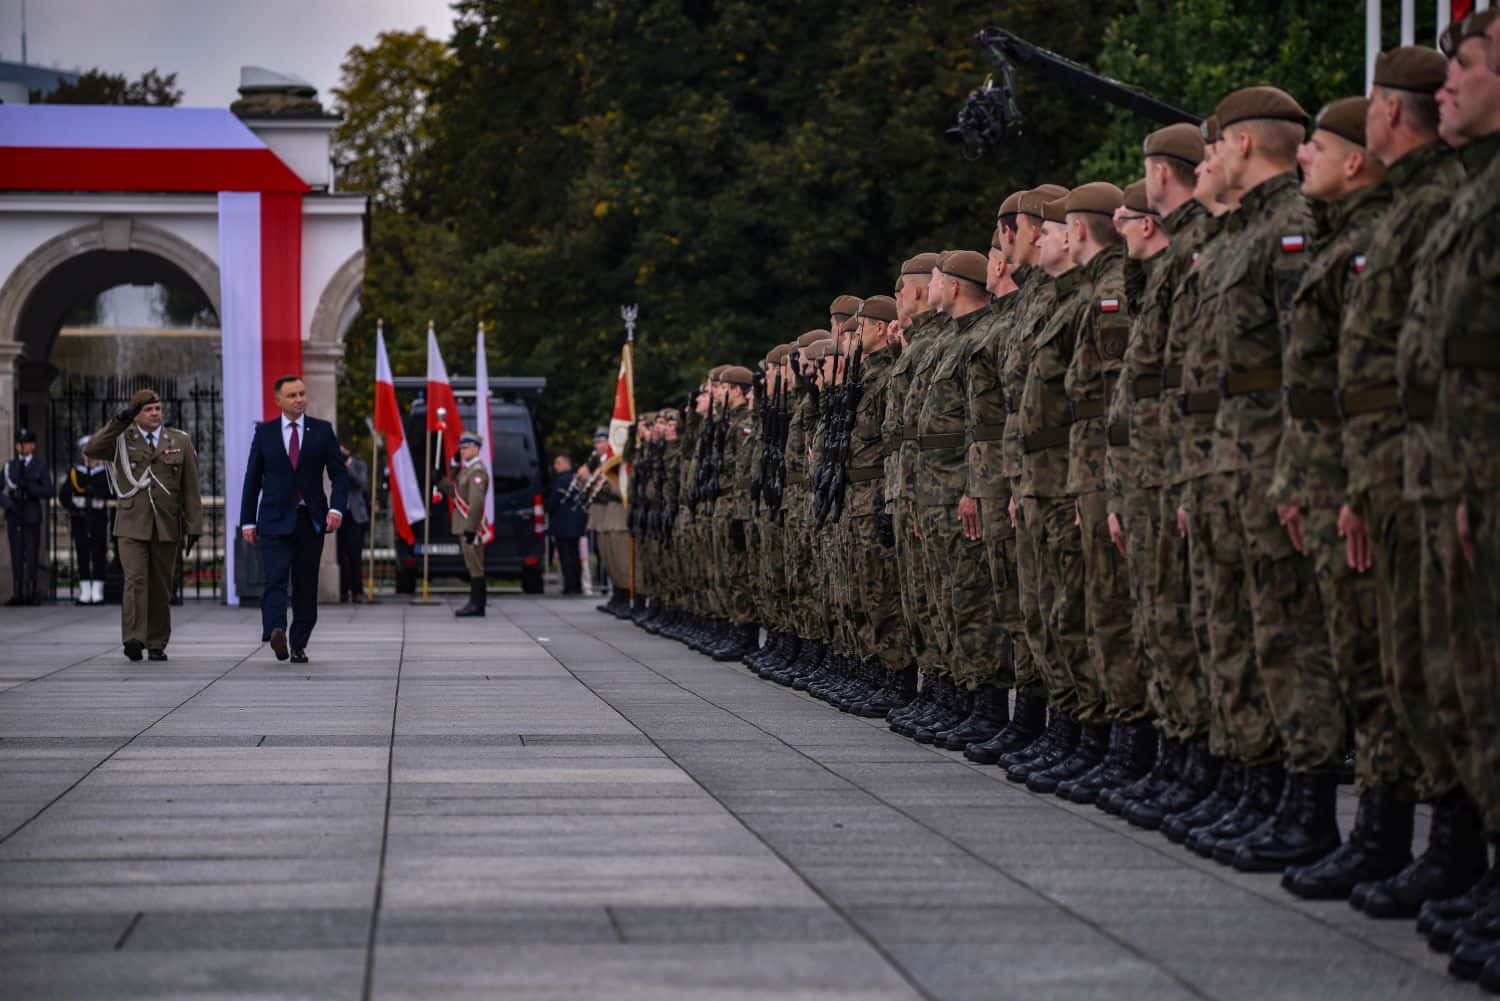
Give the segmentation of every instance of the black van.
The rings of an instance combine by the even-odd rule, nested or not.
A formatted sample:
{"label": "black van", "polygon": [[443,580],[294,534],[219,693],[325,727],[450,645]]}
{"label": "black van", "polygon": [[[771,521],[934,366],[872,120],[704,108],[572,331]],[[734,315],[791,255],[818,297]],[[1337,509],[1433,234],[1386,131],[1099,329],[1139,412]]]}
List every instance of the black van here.
{"label": "black van", "polygon": [[[545,547],[542,507],[545,491],[532,411],[547,385],[544,378],[490,377],[490,444],[492,453],[495,502],[495,537],[486,547],[486,577],[520,579],[524,593],[542,594]],[[429,496],[427,536],[431,545],[427,552],[429,580],[467,577],[457,540],[451,532],[447,503],[431,504]],[[425,377],[399,377],[394,380],[398,392],[415,390],[418,394],[405,419],[405,437],[412,454],[419,481],[423,480],[423,465],[426,454],[426,424]],[[422,575],[424,524],[414,523],[415,546],[396,538],[397,593],[415,593]],[[475,427],[475,381],[472,377],[450,379],[465,428]],[[433,437],[431,483],[436,484],[442,477],[442,460]]]}

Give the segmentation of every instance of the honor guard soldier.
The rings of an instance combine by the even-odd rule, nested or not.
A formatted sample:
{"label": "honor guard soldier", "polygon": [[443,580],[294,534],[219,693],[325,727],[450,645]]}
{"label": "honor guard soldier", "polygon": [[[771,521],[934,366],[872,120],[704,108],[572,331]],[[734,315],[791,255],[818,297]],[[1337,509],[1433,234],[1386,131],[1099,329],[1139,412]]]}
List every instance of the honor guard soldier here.
{"label": "honor guard soldier", "polygon": [[470,595],[468,603],[455,611],[455,617],[484,617],[487,593],[484,560],[485,536],[489,527],[485,519],[485,505],[490,477],[479,457],[483,439],[471,432],[465,432],[460,436],[459,454],[461,465],[456,477],[444,480],[439,489],[451,499],[453,507],[452,530],[458,536],[470,582]]}
{"label": "honor guard soldier", "polygon": [[[108,502],[111,496],[107,473],[103,464],[84,455],[83,461],[74,465],[62,479],[57,492],[58,502],[68,514],[70,533],[75,553],[78,589],[75,603],[81,605],[101,604],[104,600],[104,579],[106,571],[109,521]],[[81,453],[90,440],[87,435],[77,441]]]}
{"label": "honor guard soldier", "polygon": [[17,434],[17,454],[4,467],[3,490],[0,494],[0,509],[5,511],[13,578],[13,593],[6,605],[34,605],[40,603],[37,581],[41,537],[45,505],[51,494],[48,474],[40,456],[36,454],[36,439],[33,432],[23,428]]}
{"label": "honor guard soldier", "polygon": [[179,546],[187,553],[200,537],[202,512],[196,451],[187,433],[163,426],[162,398],[152,389],[141,389],[132,396],[129,405],[89,438],[83,455],[104,462],[111,488],[118,499],[114,530],[117,551],[123,570],[122,633],[125,656],[139,662],[144,649],[153,661],[167,661],[165,650],[171,634],[170,604]]}

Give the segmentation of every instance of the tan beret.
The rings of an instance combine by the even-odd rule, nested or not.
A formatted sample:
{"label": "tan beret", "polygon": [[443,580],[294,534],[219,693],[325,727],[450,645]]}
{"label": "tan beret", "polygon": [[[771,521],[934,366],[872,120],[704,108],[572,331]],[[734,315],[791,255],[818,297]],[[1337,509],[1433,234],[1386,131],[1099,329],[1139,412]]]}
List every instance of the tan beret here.
{"label": "tan beret", "polygon": [[1139,179],[1125,188],[1123,194],[1123,204],[1125,208],[1136,214],[1156,214],[1149,204],[1147,197],[1146,183],[1144,179]]}
{"label": "tan beret", "polygon": [[1090,213],[1111,216],[1123,203],[1123,194],[1119,188],[1107,182],[1090,182],[1072,190],[1066,198],[1066,213]]}
{"label": "tan beret", "polygon": [[1175,123],[1152,133],[1144,140],[1143,151],[1145,157],[1160,156],[1172,158],[1195,166],[1202,161],[1204,154],[1204,139],[1199,127],[1188,123]]}
{"label": "tan beret", "polygon": [[1365,125],[1369,100],[1363,97],[1351,97],[1331,102],[1320,111],[1315,124],[1316,129],[1327,131],[1361,147],[1365,146]]}
{"label": "tan beret", "polygon": [[1200,134],[1205,144],[1217,143],[1221,136],[1221,132],[1219,120],[1216,116],[1210,115],[1200,123]]}
{"label": "tan beret", "polygon": [[130,405],[132,408],[141,407],[151,404],[161,402],[161,398],[155,390],[148,388],[137,390],[130,398]]}
{"label": "tan beret", "polygon": [[916,255],[904,262],[901,269],[901,275],[922,276],[929,276],[931,271],[937,265],[938,253],[925,252]]}
{"label": "tan beret", "polygon": [[1404,46],[1384,51],[1378,55],[1376,60],[1373,81],[1376,86],[1428,94],[1435,94],[1443,85],[1446,79],[1447,63],[1442,53],[1436,49],[1424,46]]}
{"label": "tan beret", "polygon": [[1253,120],[1276,120],[1292,122],[1306,127],[1308,116],[1304,110],[1291,95],[1278,88],[1267,86],[1253,86],[1234,91],[1222,100],[1214,111],[1221,130],[1238,123]]}
{"label": "tan beret", "polygon": [[816,362],[820,361],[828,355],[834,345],[831,337],[814,342],[801,351],[801,357],[807,361]]}
{"label": "tan beret", "polygon": [[1045,184],[1023,193],[1018,203],[1018,214],[1029,215],[1037,219],[1044,219],[1043,208],[1047,202],[1065,197],[1069,190],[1054,184]]}
{"label": "tan beret", "polygon": [[1467,17],[1452,23],[1442,34],[1439,39],[1439,48],[1447,58],[1454,58],[1462,42],[1471,38],[1483,37],[1492,21],[1500,14],[1500,8],[1492,8],[1491,10],[1471,14]]}
{"label": "tan beret", "polygon": [[744,386],[752,385],[754,381],[754,374],[746,367],[735,365],[724,366],[719,377],[720,381],[725,383]]}
{"label": "tan beret", "polygon": [[941,269],[944,274],[973,282],[982,286],[986,284],[987,274],[987,256],[971,250],[958,250],[949,253],[943,263]]}
{"label": "tan beret", "polygon": [[1025,194],[1025,190],[1019,190],[1012,193],[1006,197],[998,211],[997,215],[1001,217],[1008,215],[1018,214],[1021,197]]}
{"label": "tan beret", "polygon": [[831,336],[831,332],[826,329],[814,329],[806,332],[798,338],[795,343],[800,348],[804,348],[818,340],[825,339]]}
{"label": "tan beret", "polygon": [[775,365],[780,363],[785,357],[789,350],[786,344],[779,344],[772,348],[770,352],[766,355],[765,361],[769,364]]}
{"label": "tan beret", "polygon": [[845,294],[835,298],[831,304],[828,311],[830,315],[853,316],[857,311],[862,301],[859,297],[853,295]]}
{"label": "tan beret", "polygon": [[889,322],[897,319],[897,309],[895,300],[888,296],[878,295],[865,299],[859,315],[875,320]]}

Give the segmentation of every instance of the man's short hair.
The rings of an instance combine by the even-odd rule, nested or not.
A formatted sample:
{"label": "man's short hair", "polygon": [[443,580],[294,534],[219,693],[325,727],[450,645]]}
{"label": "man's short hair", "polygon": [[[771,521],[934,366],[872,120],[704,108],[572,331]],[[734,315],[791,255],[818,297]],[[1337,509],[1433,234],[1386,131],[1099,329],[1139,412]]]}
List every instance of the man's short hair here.
{"label": "man's short hair", "polygon": [[1253,138],[1257,149],[1261,156],[1277,162],[1295,162],[1298,148],[1306,138],[1306,128],[1298,122],[1270,119],[1249,119],[1226,126],[1226,132],[1230,129],[1248,132]]}
{"label": "man's short hair", "polygon": [[1401,102],[1403,115],[1408,121],[1408,126],[1414,131],[1430,135],[1437,134],[1440,122],[1440,115],[1436,96],[1431,94],[1376,85],[1376,90]]}
{"label": "man's short hair", "polygon": [[295,381],[302,381],[302,376],[294,374],[286,374],[277,378],[274,383],[274,392],[278,395],[285,384]]}
{"label": "man's short hair", "polygon": [[1180,185],[1190,190],[1194,188],[1196,183],[1195,166],[1183,160],[1168,156],[1148,156],[1148,161],[1165,165],[1174,181]]}
{"label": "man's short hair", "polygon": [[1081,213],[1076,216],[1083,224],[1087,233],[1092,241],[1104,247],[1109,247],[1117,245],[1123,242],[1123,238],[1116,227],[1112,219],[1091,213]]}

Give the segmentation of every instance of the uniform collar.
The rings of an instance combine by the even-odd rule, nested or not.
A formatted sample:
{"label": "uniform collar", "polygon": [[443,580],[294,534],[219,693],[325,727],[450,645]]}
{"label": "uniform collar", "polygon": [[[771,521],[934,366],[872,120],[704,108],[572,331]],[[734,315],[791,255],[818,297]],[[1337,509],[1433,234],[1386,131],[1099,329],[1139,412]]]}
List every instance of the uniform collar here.
{"label": "uniform collar", "polygon": [[1174,236],[1180,233],[1195,220],[1205,214],[1207,210],[1195,198],[1189,197],[1185,202],[1162,219],[1162,224],[1167,233]]}
{"label": "uniform collar", "polygon": [[482,463],[482,456],[477,456],[464,464],[464,468],[469,468]]}
{"label": "uniform collar", "polygon": [[1103,248],[1082,269],[1090,279],[1096,279],[1100,276],[1109,268],[1119,263],[1124,254],[1124,248],[1120,244]]}
{"label": "uniform collar", "polygon": [[1059,295],[1066,295],[1078,287],[1086,278],[1085,268],[1076,266],[1053,279]]}
{"label": "uniform collar", "polygon": [[1288,171],[1267,179],[1245,193],[1241,199],[1241,211],[1247,216],[1257,213],[1260,209],[1278,197],[1287,189],[1300,185],[1296,171]]}
{"label": "uniform collar", "polygon": [[1500,152],[1500,131],[1476,139],[1460,151],[1460,156],[1465,167],[1471,176],[1476,176],[1493,161]]}
{"label": "uniform collar", "polygon": [[1441,141],[1436,141],[1410,151],[1386,170],[1386,181],[1393,189],[1403,189],[1418,181],[1432,168],[1453,155],[1454,151]]}

